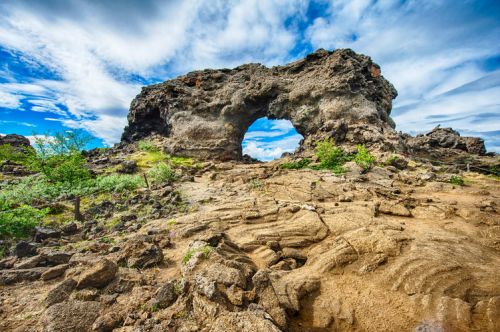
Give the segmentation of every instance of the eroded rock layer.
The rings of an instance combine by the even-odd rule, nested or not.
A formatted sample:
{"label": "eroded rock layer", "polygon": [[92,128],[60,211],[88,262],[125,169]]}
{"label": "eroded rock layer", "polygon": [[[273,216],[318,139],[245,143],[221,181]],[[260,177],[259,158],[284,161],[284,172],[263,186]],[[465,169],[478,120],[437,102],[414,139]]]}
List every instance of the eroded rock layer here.
{"label": "eroded rock layer", "polygon": [[390,115],[393,100],[397,94],[395,88],[381,76],[381,68],[366,56],[357,54],[348,48],[330,52],[321,49],[301,60],[287,65],[268,68],[259,64],[246,64],[233,69],[210,70],[196,71],[163,83],[146,87],[141,92],[132,102],[128,119],[129,123],[122,137],[125,142],[133,141],[155,133],[166,138],[164,144],[167,152],[204,158],[228,160],[242,158],[241,142],[248,127],[258,118],[289,119],[305,140],[303,146],[308,147],[320,136],[331,133],[339,142],[348,138],[351,142],[366,143],[379,143],[380,147],[391,149],[399,142]]}

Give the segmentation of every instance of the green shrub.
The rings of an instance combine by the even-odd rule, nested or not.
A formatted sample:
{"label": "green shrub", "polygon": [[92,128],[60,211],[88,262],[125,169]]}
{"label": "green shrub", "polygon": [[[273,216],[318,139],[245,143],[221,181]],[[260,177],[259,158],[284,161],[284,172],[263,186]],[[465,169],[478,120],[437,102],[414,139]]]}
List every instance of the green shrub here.
{"label": "green shrub", "polygon": [[331,137],[330,139],[326,139],[316,144],[316,155],[320,162],[319,168],[333,170],[335,174],[341,174],[346,170],[341,166],[350,159],[346,154],[341,147],[335,146],[334,141]]}
{"label": "green shrub", "polygon": [[155,146],[153,142],[149,140],[142,140],[137,143],[137,145],[139,150],[147,152],[158,152],[159,150],[160,149],[156,146]]}
{"label": "green shrub", "polygon": [[142,177],[138,175],[118,174],[111,174],[113,175],[102,176],[98,176],[95,180],[92,186],[89,186],[89,193],[96,192],[114,192],[119,193],[127,191],[131,191],[144,186],[145,185],[144,181]]}
{"label": "green shrub", "polygon": [[0,237],[19,238],[23,238],[28,237],[36,226],[40,224],[44,216],[49,212],[46,208],[42,210],[33,208],[27,205],[23,205],[15,208],[6,207],[4,203],[0,212]]}
{"label": "green shrub", "polygon": [[453,175],[449,180],[449,183],[456,185],[463,186],[465,184],[464,180],[461,176],[457,175]]}
{"label": "green shrub", "polygon": [[151,182],[156,184],[163,183],[169,183],[174,181],[175,179],[175,174],[171,167],[165,163],[163,162],[159,162],[161,163],[158,163],[154,166],[148,172],[148,176],[151,180]]}
{"label": "green shrub", "polygon": [[376,160],[376,158],[362,145],[357,145],[357,153],[354,159],[355,163],[361,167],[365,170],[367,170],[371,168],[374,164]]}
{"label": "green shrub", "polygon": [[302,169],[308,166],[311,162],[311,160],[307,158],[305,158],[298,161],[286,162],[280,165],[280,168],[285,169]]}
{"label": "green shrub", "polygon": [[3,161],[10,161],[18,163],[24,163],[25,161],[32,152],[31,150],[27,149],[26,148],[24,153],[14,148],[11,145],[7,144],[3,144],[5,145],[0,145],[0,162]]}
{"label": "green shrub", "polygon": [[33,204],[52,200],[60,196],[62,191],[59,185],[50,184],[45,177],[37,176],[29,176],[21,179],[16,184],[10,184],[1,188],[0,195],[0,201],[4,201],[11,205]]}

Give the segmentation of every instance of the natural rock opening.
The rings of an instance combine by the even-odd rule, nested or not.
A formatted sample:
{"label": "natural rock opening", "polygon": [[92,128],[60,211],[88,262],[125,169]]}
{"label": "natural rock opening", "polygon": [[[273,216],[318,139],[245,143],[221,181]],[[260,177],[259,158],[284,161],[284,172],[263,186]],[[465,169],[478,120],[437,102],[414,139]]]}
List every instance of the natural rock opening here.
{"label": "natural rock opening", "polygon": [[[153,134],[159,134],[164,137],[164,147],[167,153],[204,159],[237,160],[242,158],[241,142],[249,126],[258,119],[264,117],[271,119],[288,119],[304,138],[303,148],[312,147],[317,139],[336,135],[341,128],[342,138],[352,143],[366,143],[390,150],[399,142],[390,115],[392,100],[398,94],[393,86],[381,76],[379,67],[369,57],[357,54],[349,49],[342,49],[331,52],[321,49],[303,59],[287,65],[268,68],[259,64],[248,64],[229,69],[195,71],[163,83],[145,87],[132,103],[128,119],[128,124],[121,139],[125,142],[131,142]],[[360,131],[367,134],[359,135]]]}
{"label": "natural rock opening", "polygon": [[247,130],[241,143],[243,155],[247,155],[254,159],[262,161],[269,161],[280,158],[283,153],[293,153],[300,144],[304,137],[298,133],[291,121],[283,119],[279,120],[274,120],[264,117],[258,119],[251,124]]}

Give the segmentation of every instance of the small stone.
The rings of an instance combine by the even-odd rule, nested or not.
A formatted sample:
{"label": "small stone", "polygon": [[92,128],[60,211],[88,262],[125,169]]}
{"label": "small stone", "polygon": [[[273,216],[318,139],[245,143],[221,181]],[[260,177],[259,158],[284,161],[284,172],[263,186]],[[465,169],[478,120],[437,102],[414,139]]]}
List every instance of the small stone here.
{"label": "small stone", "polygon": [[61,227],[61,230],[64,235],[72,235],[78,232],[78,227],[76,223],[72,222],[65,224]]}
{"label": "small stone", "polygon": [[123,317],[122,317],[118,314],[114,312],[111,312],[97,318],[94,323],[92,327],[92,331],[109,332],[113,331],[115,328],[119,327],[120,323],[123,321]]}
{"label": "small stone", "polygon": [[176,290],[176,285],[175,281],[169,281],[159,288],[155,295],[153,303],[159,307],[157,308],[163,309],[168,307],[173,304],[176,300],[178,296],[178,294]]}

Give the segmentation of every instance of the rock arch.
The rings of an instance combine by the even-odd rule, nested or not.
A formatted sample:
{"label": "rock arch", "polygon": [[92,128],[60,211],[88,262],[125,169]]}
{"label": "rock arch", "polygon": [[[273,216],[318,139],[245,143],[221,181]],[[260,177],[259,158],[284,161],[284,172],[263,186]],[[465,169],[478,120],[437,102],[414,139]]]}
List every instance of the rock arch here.
{"label": "rock arch", "polygon": [[[372,62],[370,58],[347,49],[328,51],[321,49],[300,60],[287,65],[268,68],[259,64],[248,64],[229,69],[195,71],[160,84],[144,87],[139,95],[133,100],[128,117],[128,124],[122,136],[122,141],[131,142],[156,133],[164,138],[165,151],[174,154],[224,160],[236,160],[241,158],[241,142],[249,126],[258,118],[283,119],[290,120],[298,132],[304,136],[303,148],[311,147],[313,141],[325,136],[334,136],[337,140],[368,141],[383,146],[389,138],[397,141],[391,116],[392,100],[398,95],[393,86],[381,76],[379,66]],[[371,135],[359,135],[360,130]]]}

